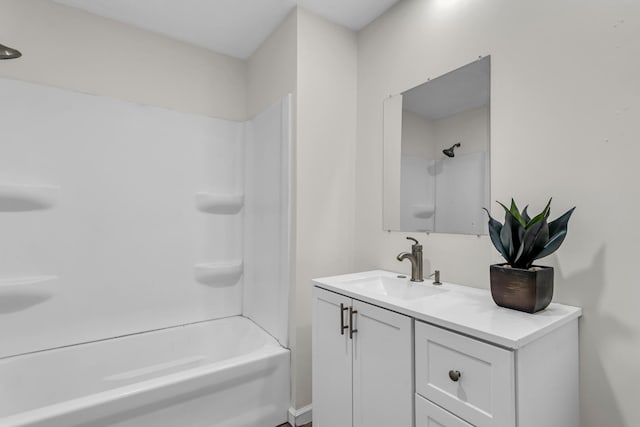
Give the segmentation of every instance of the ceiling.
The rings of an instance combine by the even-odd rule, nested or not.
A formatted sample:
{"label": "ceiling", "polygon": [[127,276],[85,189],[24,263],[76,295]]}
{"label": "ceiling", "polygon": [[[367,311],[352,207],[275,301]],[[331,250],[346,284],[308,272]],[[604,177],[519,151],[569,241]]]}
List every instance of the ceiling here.
{"label": "ceiling", "polygon": [[433,119],[438,119],[490,104],[490,57],[487,56],[425,83],[403,92],[403,110],[407,110],[426,118]]}
{"label": "ceiling", "polygon": [[243,59],[248,58],[266,38],[284,19],[293,8],[298,6],[322,16],[333,22],[354,30],[359,30],[382,14],[399,0],[52,0],[58,3],[82,9],[88,12],[161,34],[217,52]]}

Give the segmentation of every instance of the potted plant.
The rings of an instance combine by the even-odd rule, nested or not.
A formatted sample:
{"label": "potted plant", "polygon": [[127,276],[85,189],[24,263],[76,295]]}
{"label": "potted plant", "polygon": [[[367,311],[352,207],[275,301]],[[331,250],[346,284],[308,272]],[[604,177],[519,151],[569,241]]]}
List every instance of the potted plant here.
{"label": "potted plant", "polygon": [[521,311],[532,313],[545,309],[551,302],[553,294],[553,279],[554,275],[552,267],[532,265],[535,260],[550,255],[558,249],[566,237],[568,222],[575,208],[571,209],[553,221],[549,222],[551,198],[542,212],[532,218],[528,215],[526,206],[521,213],[512,198],[510,208],[499,202],[505,211],[504,225],[490,216],[489,210],[485,209],[489,217],[489,234],[492,242],[507,263],[490,265],[491,294],[497,305]]}

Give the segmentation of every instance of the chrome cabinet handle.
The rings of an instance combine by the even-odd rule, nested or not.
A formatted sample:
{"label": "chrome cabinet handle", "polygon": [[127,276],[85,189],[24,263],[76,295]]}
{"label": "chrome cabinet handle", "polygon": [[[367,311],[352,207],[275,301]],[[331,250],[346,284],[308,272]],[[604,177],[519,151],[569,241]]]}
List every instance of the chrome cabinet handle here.
{"label": "chrome cabinet handle", "polygon": [[459,371],[450,370],[449,373],[449,377],[453,382],[457,382],[460,378],[461,376],[461,372]]}
{"label": "chrome cabinet handle", "polygon": [[343,335],[344,335],[344,331],[348,328],[348,326],[344,324],[344,312],[347,311],[347,307],[345,307],[343,303],[340,303],[340,334]]}
{"label": "chrome cabinet handle", "polygon": [[353,315],[358,313],[358,311],[354,310],[352,306],[350,306],[349,309],[349,335],[350,339],[353,339],[353,334],[358,332],[358,330],[353,328],[353,326],[354,320]]}

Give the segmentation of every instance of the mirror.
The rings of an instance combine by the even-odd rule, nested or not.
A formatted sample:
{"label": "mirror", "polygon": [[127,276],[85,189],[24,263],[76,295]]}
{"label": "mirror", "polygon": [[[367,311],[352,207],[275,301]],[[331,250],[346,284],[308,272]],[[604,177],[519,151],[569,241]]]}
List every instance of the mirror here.
{"label": "mirror", "polygon": [[397,95],[387,98],[384,103],[384,230],[487,235],[487,222],[482,209],[490,204],[490,58],[487,56]]}

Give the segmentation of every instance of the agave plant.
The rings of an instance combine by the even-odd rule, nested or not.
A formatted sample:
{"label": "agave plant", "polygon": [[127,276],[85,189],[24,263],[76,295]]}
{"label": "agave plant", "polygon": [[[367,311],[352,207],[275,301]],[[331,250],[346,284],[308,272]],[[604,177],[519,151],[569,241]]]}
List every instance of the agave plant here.
{"label": "agave plant", "polygon": [[575,207],[549,223],[547,221],[550,214],[551,198],[543,211],[531,219],[527,212],[528,205],[520,212],[512,198],[510,208],[499,202],[505,211],[504,225],[490,216],[489,210],[485,209],[489,217],[489,233],[492,243],[508,263],[514,268],[529,269],[535,260],[550,255],[558,249],[564,240],[567,233],[567,225]]}

